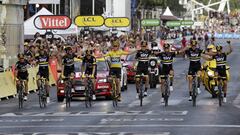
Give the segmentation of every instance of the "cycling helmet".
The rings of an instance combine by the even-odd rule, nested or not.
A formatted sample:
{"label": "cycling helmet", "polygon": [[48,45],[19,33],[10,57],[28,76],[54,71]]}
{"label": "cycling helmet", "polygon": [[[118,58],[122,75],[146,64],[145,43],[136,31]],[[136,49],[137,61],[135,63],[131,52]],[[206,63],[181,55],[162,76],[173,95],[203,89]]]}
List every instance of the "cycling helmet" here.
{"label": "cycling helmet", "polygon": [[158,45],[156,42],[152,42],[151,44],[152,48]]}
{"label": "cycling helmet", "polygon": [[197,45],[197,41],[196,40],[192,40],[191,43],[192,46],[196,46]]}
{"label": "cycling helmet", "polygon": [[24,54],[20,53],[17,55],[19,59],[24,58]]}
{"label": "cycling helmet", "polygon": [[66,46],[65,49],[66,52],[70,51],[71,50],[72,50],[71,46]]}
{"label": "cycling helmet", "polygon": [[216,49],[217,51],[221,51],[222,50],[222,46],[217,46]]}
{"label": "cycling helmet", "polygon": [[216,47],[212,44],[210,45],[209,46],[208,44],[207,49],[214,49]]}
{"label": "cycling helmet", "polygon": [[148,42],[147,44],[147,41],[142,41],[141,44],[141,46],[147,46]]}
{"label": "cycling helmet", "polygon": [[85,53],[87,55],[92,55],[93,53],[93,51],[91,50],[86,50]]}
{"label": "cycling helmet", "polygon": [[170,46],[170,44],[165,44],[164,43],[163,48],[168,49]]}

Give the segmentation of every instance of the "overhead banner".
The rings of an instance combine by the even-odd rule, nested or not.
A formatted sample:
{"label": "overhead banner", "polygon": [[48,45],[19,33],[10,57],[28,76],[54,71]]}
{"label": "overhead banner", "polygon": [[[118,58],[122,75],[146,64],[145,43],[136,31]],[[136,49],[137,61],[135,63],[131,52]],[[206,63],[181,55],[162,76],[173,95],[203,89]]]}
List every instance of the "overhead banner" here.
{"label": "overhead banner", "polygon": [[181,25],[184,26],[191,26],[195,23],[191,20],[183,20],[182,22],[181,20]]}
{"label": "overhead banner", "polygon": [[158,19],[144,19],[141,21],[141,25],[144,27],[151,26],[153,27],[160,26],[160,20]]}
{"label": "overhead banner", "polygon": [[71,25],[71,19],[67,16],[51,15],[41,15],[37,16],[34,20],[34,26],[38,29],[42,29],[40,30],[45,29],[68,29]]}
{"label": "overhead banner", "polygon": [[105,26],[108,27],[128,27],[130,24],[130,22],[128,18],[124,17],[114,17],[110,18],[106,18],[105,21]]}
{"label": "overhead banner", "polygon": [[166,24],[166,26],[170,27],[174,27],[187,26],[191,26],[195,23],[191,20],[184,20],[180,21],[168,21]]}
{"label": "overhead banner", "polygon": [[181,21],[168,21],[166,24],[166,26],[171,27],[177,27],[181,26]]}
{"label": "overhead banner", "polygon": [[104,18],[101,16],[77,16],[74,21],[77,26],[82,27],[99,27],[103,25],[104,23]]}

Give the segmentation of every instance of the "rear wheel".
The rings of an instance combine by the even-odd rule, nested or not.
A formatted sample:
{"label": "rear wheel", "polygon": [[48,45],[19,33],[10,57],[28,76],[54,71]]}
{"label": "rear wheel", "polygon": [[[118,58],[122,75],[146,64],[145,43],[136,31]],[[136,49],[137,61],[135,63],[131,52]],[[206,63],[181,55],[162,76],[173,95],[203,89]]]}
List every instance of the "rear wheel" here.
{"label": "rear wheel", "polygon": [[223,97],[222,94],[222,85],[220,83],[218,89],[218,94],[219,106],[222,106]]}
{"label": "rear wheel", "polygon": [[65,97],[57,96],[57,101],[59,102],[63,102],[64,98]]}

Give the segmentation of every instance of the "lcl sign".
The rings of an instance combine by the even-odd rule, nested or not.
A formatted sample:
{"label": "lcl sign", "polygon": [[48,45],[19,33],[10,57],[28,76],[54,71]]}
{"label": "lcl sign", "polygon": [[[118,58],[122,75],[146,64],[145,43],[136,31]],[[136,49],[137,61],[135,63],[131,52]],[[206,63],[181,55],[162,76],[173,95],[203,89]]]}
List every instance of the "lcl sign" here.
{"label": "lcl sign", "polygon": [[39,15],[41,16],[37,16],[34,20],[34,24],[37,29],[66,29],[70,27],[71,25],[71,19],[67,16],[50,15]]}

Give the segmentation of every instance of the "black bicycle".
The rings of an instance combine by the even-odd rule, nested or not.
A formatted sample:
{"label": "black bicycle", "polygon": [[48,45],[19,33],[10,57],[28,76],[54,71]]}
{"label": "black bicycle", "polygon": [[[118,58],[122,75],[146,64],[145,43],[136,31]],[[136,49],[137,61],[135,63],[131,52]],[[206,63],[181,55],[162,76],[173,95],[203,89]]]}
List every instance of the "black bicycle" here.
{"label": "black bicycle", "polygon": [[218,95],[219,105],[221,108],[223,101],[223,78],[222,77],[218,77]]}
{"label": "black bicycle", "polygon": [[40,108],[45,108],[47,104],[47,95],[46,82],[46,78],[41,77],[39,80],[39,94],[38,92],[39,98],[39,102]]}
{"label": "black bicycle", "polygon": [[114,75],[112,75],[111,78],[111,86],[112,88],[111,95],[113,103],[113,107],[117,107],[118,105],[118,101],[119,95],[117,91],[117,82],[116,81],[117,77]]}
{"label": "black bicycle", "polygon": [[192,84],[192,96],[193,106],[196,106],[196,103],[197,93],[198,95],[197,90],[197,81],[196,83],[197,79],[196,81],[196,75],[191,76],[193,77]]}
{"label": "black bicycle", "polygon": [[70,77],[66,77],[68,78],[65,78],[65,94],[66,106],[67,108],[70,107],[72,96],[71,92],[72,86],[72,81]]}
{"label": "black bicycle", "polygon": [[164,85],[163,83],[164,89],[164,98],[165,106],[168,106],[168,100],[170,95],[169,82],[169,76],[167,75],[162,75],[164,76],[160,76],[164,78]]}
{"label": "black bicycle", "polygon": [[85,88],[85,104],[86,108],[91,107],[92,107],[92,101],[93,91],[94,83],[93,85],[92,78],[89,76],[87,76],[87,86]]}
{"label": "black bicycle", "polygon": [[139,77],[139,86],[138,84],[139,88],[139,94],[140,106],[144,105],[143,104],[144,93],[143,95],[144,91],[144,74],[142,74],[136,77]]}
{"label": "black bicycle", "polygon": [[18,101],[19,101],[19,109],[23,108],[24,97],[25,85],[24,84],[25,80],[19,79],[19,83],[17,85]]}

